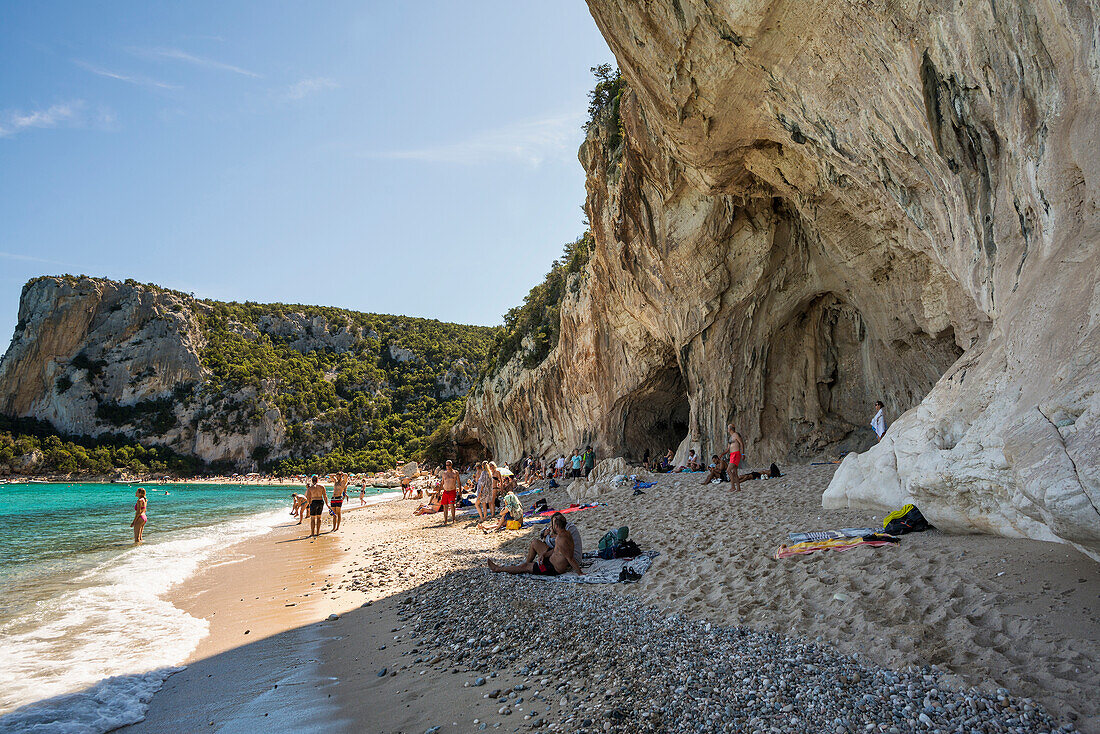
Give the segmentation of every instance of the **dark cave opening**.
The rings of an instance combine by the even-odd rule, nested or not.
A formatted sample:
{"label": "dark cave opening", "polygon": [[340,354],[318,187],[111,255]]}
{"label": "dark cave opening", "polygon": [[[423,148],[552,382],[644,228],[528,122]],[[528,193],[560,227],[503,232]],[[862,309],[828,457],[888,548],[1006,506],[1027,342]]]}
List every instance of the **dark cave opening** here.
{"label": "dark cave opening", "polygon": [[675,450],[688,432],[690,405],[685,384],[678,365],[673,362],[658,372],[629,395],[623,398],[621,411],[622,441],[618,453],[632,460],[641,461],[647,450],[652,458],[657,459],[670,449]]}

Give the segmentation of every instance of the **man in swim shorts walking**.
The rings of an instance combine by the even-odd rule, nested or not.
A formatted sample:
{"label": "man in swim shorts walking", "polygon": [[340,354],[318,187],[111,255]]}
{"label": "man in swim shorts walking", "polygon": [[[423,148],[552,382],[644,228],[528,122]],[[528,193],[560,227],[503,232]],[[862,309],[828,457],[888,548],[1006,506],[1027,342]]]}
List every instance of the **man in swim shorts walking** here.
{"label": "man in swim shorts walking", "polygon": [[327,493],[325,487],[319,483],[317,475],[313,475],[306,489],[306,498],[310,520],[310,537],[319,537],[323,513],[328,504]]}
{"label": "man in swim shorts walking", "polygon": [[728,425],[728,442],[729,461],[728,470],[731,486],[731,491],[740,491],[739,472],[739,465],[743,457],[744,445],[742,438],[735,428],[734,423]]}
{"label": "man in swim shorts walking", "polygon": [[445,470],[441,473],[442,481],[442,486],[441,507],[443,515],[443,525],[447,524],[448,509],[449,509],[452,521],[456,521],[456,507],[458,487],[460,480],[460,476],[459,472],[453,469],[451,460],[447,460]]}

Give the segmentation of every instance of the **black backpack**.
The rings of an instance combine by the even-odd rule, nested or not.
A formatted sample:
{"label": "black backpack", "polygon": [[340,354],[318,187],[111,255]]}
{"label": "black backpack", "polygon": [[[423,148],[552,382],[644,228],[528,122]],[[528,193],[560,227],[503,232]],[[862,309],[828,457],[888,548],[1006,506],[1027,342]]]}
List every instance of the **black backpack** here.
{"label": "black backpack", "polygon": [[934,528],[914,505],[906,505],[902,509],[887,516],[883,532],[890,535],[898,536],[913,532],[919,532]]}

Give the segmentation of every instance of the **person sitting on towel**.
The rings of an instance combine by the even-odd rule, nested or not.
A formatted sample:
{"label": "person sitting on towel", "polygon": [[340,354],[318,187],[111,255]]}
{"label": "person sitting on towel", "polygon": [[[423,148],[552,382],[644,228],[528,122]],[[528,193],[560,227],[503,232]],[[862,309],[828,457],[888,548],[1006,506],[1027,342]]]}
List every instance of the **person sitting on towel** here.
{"label": "person sitting on towel", "polygon": [[[582,537],[579,530],[575,524],[568,521],[561,512],[557,512],[550,518],[561,518],[566,521],[565,529],[573,540],[573,556],[579,566],[583,557]],[[552,531],[552,524],[540,532],[539,536],[544,542],[537,539],[530,544],[528,554],[528,560],[533,560],[532,549],[540,557],[546,553],[540,552],[539,546],[543,546],[547,553],[555,547],[555,537]]]}
{"label": "person sitting on towel", "polygon": [[502,512],[498,523],[493,530],[498,531],[504,529],[508,521],[512,520],[522,522],[524,510],[522,504],[515,493],[511,490],[503,497],[504,509]]}
{"label": "person sitting on towel", "polygon": [[[555,576],[566,572],[571,568],[579,575],[584,575],[581,566],[574,554],[574,540],[567,528],[565,516],[558,513],[551,517],[550,531],[554,539],[553,548],[539,541],[533,541],[528,553],[528,559],[523,564],[512,566],[500,566],[489,559],[488,566],[493,572],[503,572],[511,574],[529,574]],[[541,547],[544,551],[537,550]]]}

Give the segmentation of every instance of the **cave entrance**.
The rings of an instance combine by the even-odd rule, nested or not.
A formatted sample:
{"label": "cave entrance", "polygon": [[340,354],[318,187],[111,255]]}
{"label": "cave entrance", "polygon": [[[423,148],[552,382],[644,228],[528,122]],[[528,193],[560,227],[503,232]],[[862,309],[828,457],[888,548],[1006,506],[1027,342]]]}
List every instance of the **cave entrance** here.
{"label": "cave entrance", "polygon": [[675,451],[688,432],[690,407],[686,386],[678,365],[674,362],[662,369],[623,399],[621,412],[622,440],[618,453],[632,460],[640,461],[647,450],[654,459],[664,455],[668,449]]}
{"label": "cave entrance", "polygon": [[454,447],[457,460],[459,466],[464,467],[491,458],[491,452],[480,441],[468,437],[464,437],[455,441]]}

